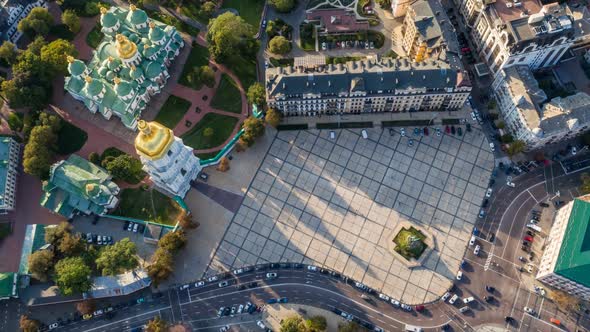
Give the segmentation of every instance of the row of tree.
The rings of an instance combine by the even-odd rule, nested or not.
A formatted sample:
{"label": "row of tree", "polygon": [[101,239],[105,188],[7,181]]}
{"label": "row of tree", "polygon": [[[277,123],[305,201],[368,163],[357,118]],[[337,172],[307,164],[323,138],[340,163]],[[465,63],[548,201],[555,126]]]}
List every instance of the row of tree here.
{"label": "row of tree", "polygon": [[93,245],[88,245],[77,235],[72,233],[72,226],[65,221],[56,226],[46,228],[45,242],[52,245],[50,249],[36,251],[30,255],[28,260],[29,270],[33,277],[44,282],[52,280],[57,284],[62,294],[67,295],[88,291],[92,285],[91,275],[96,271],[105,276],[119,274],[137,267],[139,263],[135,244],[127,238],[121,240],[112,245],[103,247],[98,250]]}
{"label": "row of tree", "polygon": [[153,283],[156,287],[163,281],[167,279],[172,275],[174,268],[174,257],[182,247],[184,247],[187,241],[185,232],[182,229],[174,232],[170,232],[164,235],[158,242],[158,246],[151,259],[152,263],[147,267],[147,271]]}

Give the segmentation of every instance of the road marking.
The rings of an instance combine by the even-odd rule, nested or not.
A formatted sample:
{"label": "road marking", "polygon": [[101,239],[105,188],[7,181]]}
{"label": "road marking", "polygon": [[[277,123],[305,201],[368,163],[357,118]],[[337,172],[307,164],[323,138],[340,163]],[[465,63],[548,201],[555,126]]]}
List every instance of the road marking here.
{"label": "road marking", "polygon": [[[509,231],[506,233],[508,238],[504,244],[501,256],[504,257],[505,252],[508,247],[508,241],[511,237],[510,235],[515,224],[514,219],[514,217],[511,223]],[[520,205],[513,217],[519,214],[520,211],[524,205],[526,205],[531,198],[528,198]],[[511,204],[506,210],[503,215],[501,224],[503,223],[503,219],[505,215],[509,209],[512,204],[511,202]],[[515,203],[516,199],[512,201]],[[499,226],[498,231],[501,230]],[[525,193],[524,190],[521,194]],[[520,193],[517,197],[517,199],[520,195]],[[526,192],[528,192],[529,188]]]}
{"label": "road marking", "polygon": [[484,266],[484,271],[488,271],[489,267],[490,264],[493,257],[493,253],[491,252],[489,253]]}
{"label": "road marking", "polygon": [[86,329],[86,331],[92,331],[105,328],[106,327],[110,326],[124,322],[129,322],[130,319],[135,318],[146,315],[151,314],[158,312],[158,313],[162,310],[171,309],[171,306],[167,306],[169,307],[166,307],[151,311],[142,314],[134,315],[136,316],[126,318],[118,321],[105,324],[104,325],[92,328]]}
{"label": "road marking", "polygon": [[530,191],[528,188],[527,191],[536,202],[537,203],[539,203],[539,199],[538,201]]}
{"label": "road marking", "polygon": [[[169,299],[170,303],[171,312],[173,317],[173,321],[176,321],[175,318],[174,312],[172,308],[172,302],[173,304],[170,294],[170,292],[168,292]],[[182,308],[181,303],[180,305],[180,301],[178,301],[180,308]],[[180,300],[179,297],[178,300]]]}

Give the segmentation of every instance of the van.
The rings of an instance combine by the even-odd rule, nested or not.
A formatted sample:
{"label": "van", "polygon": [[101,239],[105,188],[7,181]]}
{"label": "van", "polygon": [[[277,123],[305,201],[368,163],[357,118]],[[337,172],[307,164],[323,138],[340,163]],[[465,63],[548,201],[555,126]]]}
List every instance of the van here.
{"label": "van", "polygon": [[364,139],[368,139],[368,135],[366,130],[363,129],[361,132],[362,136]]}
{"label": "van", "polygon": [[406,324],[405,327],[405,331],[416,332],[421,332],[423,331],[421,327],[414,326],[412,325]]}
{"label": "van", "polygon": [[528,224],[525,226],[537,232],[542,232],[542,228],[534,224]]}

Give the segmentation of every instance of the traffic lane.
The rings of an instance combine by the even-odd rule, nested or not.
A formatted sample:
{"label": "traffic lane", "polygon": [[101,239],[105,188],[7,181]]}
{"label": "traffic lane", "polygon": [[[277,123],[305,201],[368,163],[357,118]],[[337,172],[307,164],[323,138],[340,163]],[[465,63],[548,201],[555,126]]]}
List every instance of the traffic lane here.
{"label": "traffic lane", "polygon": [[170,309],[169,308],[164,308],[141,313],[127,313],[121,318],[117,319],[117,317],[110,321],[108,320],[97,320],[89,321],[89,324],[81,325],[73,327],[68,326],[66,331],[76,331],[76,330],[88,332],[111,331],[121,331],[145,325],[150,320],[159,315],[161,310]]}

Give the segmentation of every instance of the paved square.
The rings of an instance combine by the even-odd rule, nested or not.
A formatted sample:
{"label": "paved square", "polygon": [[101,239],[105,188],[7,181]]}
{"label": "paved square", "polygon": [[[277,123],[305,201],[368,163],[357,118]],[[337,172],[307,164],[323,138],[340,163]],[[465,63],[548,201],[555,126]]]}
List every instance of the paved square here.
{"label": "paved square", "polygon": [[[414,145],[408,146],[408,137],[401,137],[398,130],[392,137],[387,130],[367,129],[369,139],[362,139],[359,130],[338,130],[336,140],[329,139],[329,130],[319,130],[279,132],[255,177],[238,212],[235,216],[217,250],[210,267],[211,271],[269,262],[302,262],[334,269],[371,287],[409,304],[433,301],[450,286],[457,271],[486,189],[494,162],[486,139],[478,128],[461,137],[453,135],[413,137]],[[436,237],[437,248],[424,260],[422,267],[409,269],[389,252],[389,244],[393,237],[393,230],[397,223],[403,220],[418,224]]]}

